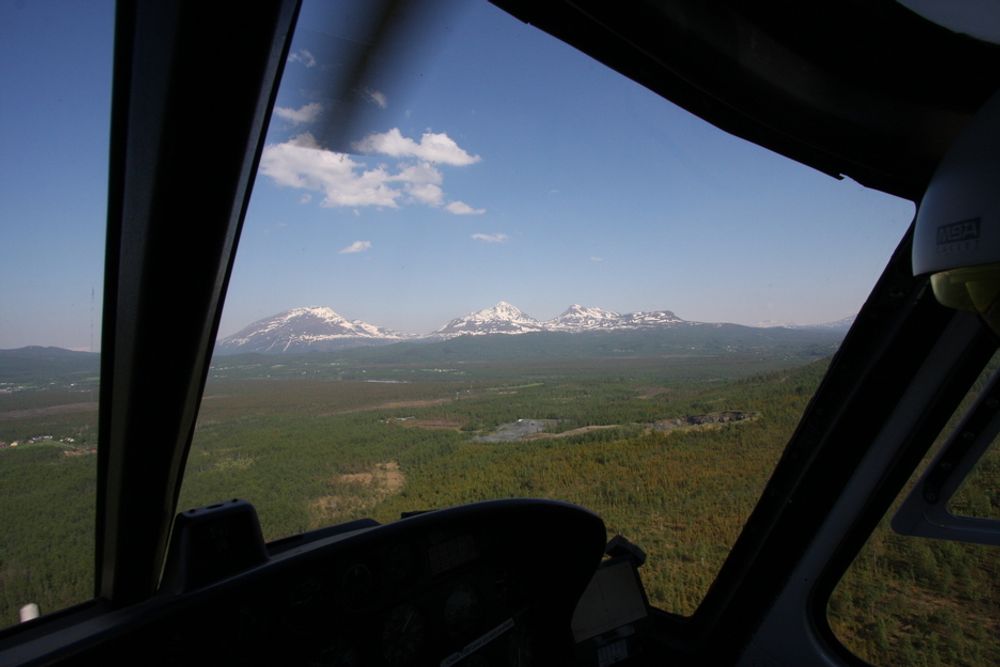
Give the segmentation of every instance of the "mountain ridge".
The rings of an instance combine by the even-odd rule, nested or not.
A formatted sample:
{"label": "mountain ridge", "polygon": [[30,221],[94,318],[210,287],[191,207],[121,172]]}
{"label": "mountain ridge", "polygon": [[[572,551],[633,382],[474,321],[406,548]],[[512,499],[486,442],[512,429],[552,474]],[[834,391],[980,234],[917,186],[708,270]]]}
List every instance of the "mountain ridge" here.
{"label": "mountain ridge", "polygon": [[[469,336],[519,335],[537,333],[575,333],[656,330],[728,326],[726,323],[708,323],[684,320],[669,310],[641,311],[624,314],[598,307],[572,304],[558,315],[548,320],[538,320],[507,301],[499,301],[495,305],[454,318],[441,327],[425,335],[401,333],[360,320],[350,320],[328,307],[318,306],[296,308],[253,322],[234,334],[217,341],[216,352],[222,354],[253,352],[267,354],[312,351],[329,351],[402,342],[434,342]],[[826,328],[826,324],[807,327],[793,326],[781,328]],[[842,325],[847,319],[832,324]]]}
{"label": "mountain ridge", "polygon": [[236,333],[217,342],[216,351],[222,353],[252,352],[279,353],[313,350],[327,351],[360,345],[398,342],[414,337],[358,320],[349,320],[330,308],[321,306],[295,308],[253,322]]}

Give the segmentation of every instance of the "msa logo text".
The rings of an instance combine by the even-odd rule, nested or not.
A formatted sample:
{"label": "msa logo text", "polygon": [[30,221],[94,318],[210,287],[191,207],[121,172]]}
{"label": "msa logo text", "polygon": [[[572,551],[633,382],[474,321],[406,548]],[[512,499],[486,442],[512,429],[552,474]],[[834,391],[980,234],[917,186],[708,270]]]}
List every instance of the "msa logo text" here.
{"label": "msa logo text", "polygon": [[937,245],[948,245],[958,243],[965,243],[978,240],[980,236],[980,219],[976,218],[962,221],[941,226],[937,228]]}

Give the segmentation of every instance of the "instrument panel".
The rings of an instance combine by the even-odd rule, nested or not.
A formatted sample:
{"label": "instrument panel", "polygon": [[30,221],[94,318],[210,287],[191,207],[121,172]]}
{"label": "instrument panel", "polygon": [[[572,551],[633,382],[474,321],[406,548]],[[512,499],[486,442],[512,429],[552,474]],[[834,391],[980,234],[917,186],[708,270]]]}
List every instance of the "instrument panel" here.
{"label": "instrument panel", "polygon": [[[348,666],[470,665],[543,665],[571,661],[570,617],[580,596],[600,562],[605,544],[605,528],[599,517],[577,506],[551,501],[509,499],[419,514],[387,525],[370,524],[333,535],[305,536],[271,551],[258,565],[189,590],[169,591],[129,611],[129,619],[105,636],[92,638],[89,646],[79,646],[74,661],[80,664],[135,662],[153,665],[198,664]],[[209,532],[217,538],[226,533],[217,527]],[[201,559],[205,551],[192,550]]]}

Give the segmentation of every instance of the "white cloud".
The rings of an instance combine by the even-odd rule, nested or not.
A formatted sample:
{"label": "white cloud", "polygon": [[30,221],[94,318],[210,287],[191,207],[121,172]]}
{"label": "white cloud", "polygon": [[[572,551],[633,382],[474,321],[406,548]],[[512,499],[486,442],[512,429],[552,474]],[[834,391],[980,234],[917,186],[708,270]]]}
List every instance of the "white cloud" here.
{"label": "white cloud", "polygon": [[376,104],[380,109],[387,109],[387,98],[385,94],[380,91],[373,89],[365,89],[365,96],[371,101]]}
{"label": "white cloud", "polygon": [[347,155],[320,148],[311,133],[304,133],[286,142],[266,146],[261,159],[260,171],[271,178],[279,185],[320,192],[325,195],[320,205],[327,207],[345,206],[349,207],[372,206],[397,207],[396,201],[403,193],[389,185],[390,176],[382,166],[364,171],[364,165],[353,160]]}
{"label": "white cloud", "polygon": [[432,183],[426,183],[424,184],[415,184],[409,185],[406,189],[411,196],[418,201],[433,206],[439,206],[443,200],[444,195],[442,190],[439,186]]}
{"label": "white cloud", "polygon": [[[435,207],[444,206],[443,175],[431,161],[412,162],[400,160],[370,168],[365,163],[363,158],[323,149],[311,133],[305,132],[283,143],[266,145],[261,159],[260,172],[269,177],[278,185],[306,191],[299,196],[299,203],[306,204],[312,201],[313,193],[322,193],[321,206],[355,208],[369,206],[396,208],[403,204],[423,204]],[[444,207],[448,212],[458,215],[477,215],[485,213],[485,209],[476,209],[460,201],[451,201]]]}
{"label": "white cloud", "polygon": [[485,213],[485,209],[480,209],[474,208],[463,202],[457,200],[451,202],[444,208],[451,213],[457,215],[481,215]]}
{"label": "white cloud", "polygon": [[476,233],[471,235],[472,239],[488,243],[503,243],[507,241],[509,237],[503,233],[486,234],[484,233]]}
{"label": "white cloud", "polygon": [[298,109],[282,107],[275,107],[275,114],[281,118],[297,124],[314,122],[322,110],[322,106],[318,101],[304,105]]}
{"label": "white cloud", "polygon": [[395,180],[416,184],[429,183],[440,185],[443,181],[443,177],[440,171],[427,162],[405,166],[394,179]]}
{"label": "white cloud", "polygon": [[433,163],[439,163],[457,166],[465,166],[478,162],[481,158],[476,155],[470,155],[445,133],[424,132],[419,142],[403,136],[398,128],[393,128],[384,133],[373,133],[354,144],[354,149],[362,153],[376,153],[398,158],[413,157]]}
{"label": "white cloud", "polygon": [[352,243],[339,251],[339,254],[351,254],[363,252],[371,248],[373,244],[369,241],[363,241],[359,240]]}
{"label": "white cloud", "polygon": [[310,68],[315,66],[316,62],[315,58],[311,52],[305,49],[299,49],[301,50],[291,53],[288,58],[288,62],[295,62],[303,64],[305,67]]}
{"label": "white cloud", "polygon": [[600,263],[604,261],[605,260],[601,257],[596,256],[592,256],[589,258],[591,262]]}

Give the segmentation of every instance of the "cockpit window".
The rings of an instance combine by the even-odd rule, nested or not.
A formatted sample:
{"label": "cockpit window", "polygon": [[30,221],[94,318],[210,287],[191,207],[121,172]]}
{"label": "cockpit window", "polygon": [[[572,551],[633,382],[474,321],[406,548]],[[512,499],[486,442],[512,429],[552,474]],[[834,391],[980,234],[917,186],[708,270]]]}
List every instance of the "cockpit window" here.
{"label": "cockpit window", "polygon": [[50,613],[93,597],[98,384],[107,182],[114,4],[101,1],[85,3],[47,2],[0,2],[0,250],[0,570],[0,628],[37,613]]}
{"label": "cockpit window", "polygon": [[364,516],[390,522],[406,512],[512,496],[556,498],[585,505],[650,555],[641,572],[651,603],[675,613],[692,614],[728,554],[847,328],[912,218],[912,205],[820,174],[720,132],[565,45],[485,4],[413,21],[394,45],[368,54],[361,15],[306,2],[277,102],[240,245],[181,497],[184,508],[240,496],[256,504],[268,540]]}
{"label": "cockpit window", "polygon": [[995,438],[951,500],[947,509],[954,515],[989,519],[1000,519],[1000,446]]}
{"label": "cockpit window", "polygon": [[[828,605],[828,620],[835,635],[850,651],[875,665],[945,664],[950,665],[991,665],[1000,662],[1000,595],[997,546],[947,539],[948,533],[943,530],[934,538],[901,533],[893,529],[892,518],[953,435],[961,432],[962,419],[968,416],[1000,368],[1000,352],[994,354],[883,520],[878,525],[833,592]],[[948,509],[957,514],[987,518],[997,517],[996,495],[1000,480],[994,449],[986,452],[975,471],[966,480]]]}

